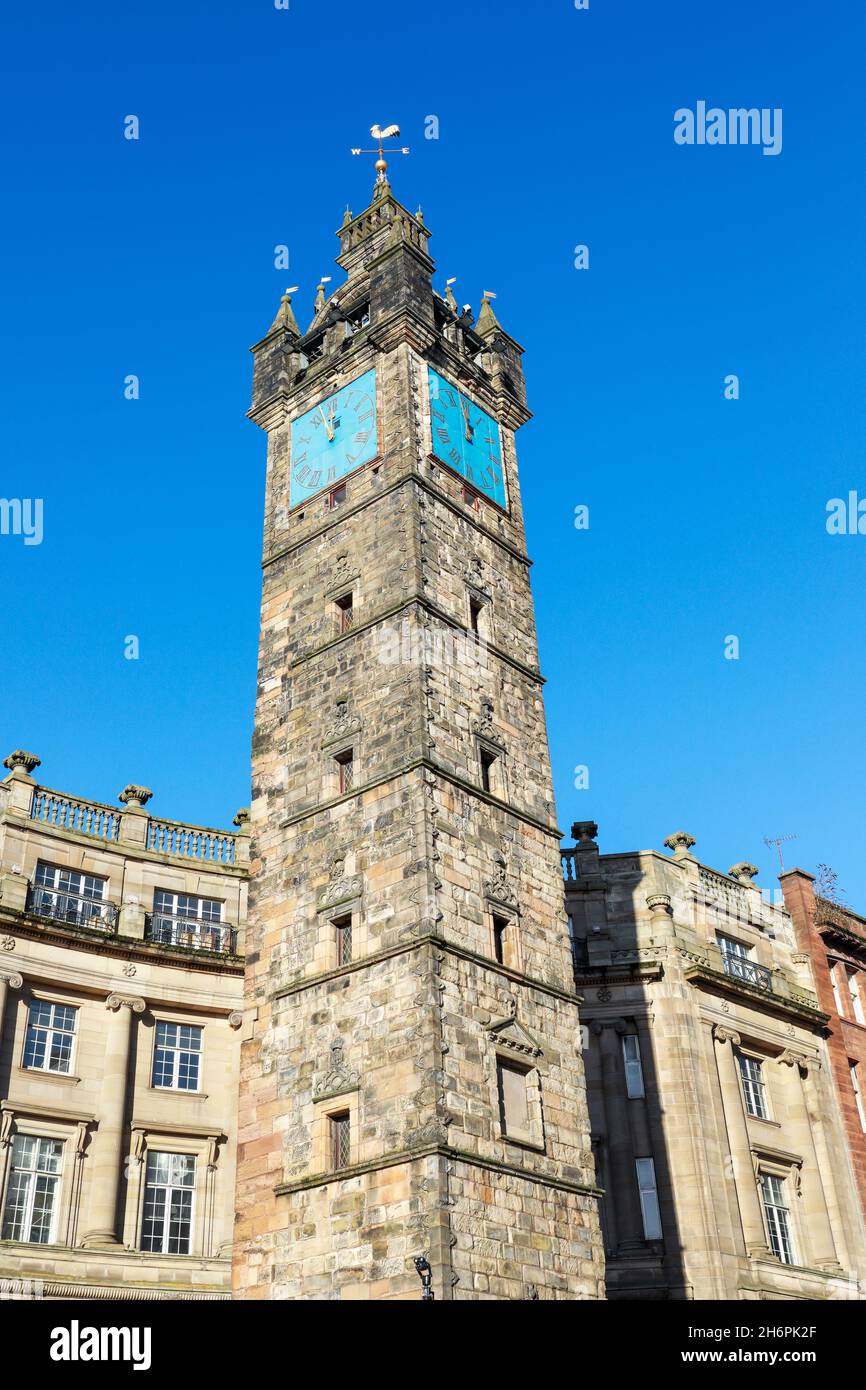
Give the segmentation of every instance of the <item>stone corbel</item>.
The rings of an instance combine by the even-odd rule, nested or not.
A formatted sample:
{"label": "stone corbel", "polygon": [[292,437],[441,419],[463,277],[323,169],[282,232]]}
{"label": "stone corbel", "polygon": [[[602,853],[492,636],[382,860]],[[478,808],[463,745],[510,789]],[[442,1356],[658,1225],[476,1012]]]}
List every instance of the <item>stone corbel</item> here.
{"label": "stone corbel", "polygon": [[718,1023],[713,1026],[713,1037],[716,1042],[720,1044],[731,1043],[733,1047],[739,1047],[741,1044],[741,1038],[739,1033]]}

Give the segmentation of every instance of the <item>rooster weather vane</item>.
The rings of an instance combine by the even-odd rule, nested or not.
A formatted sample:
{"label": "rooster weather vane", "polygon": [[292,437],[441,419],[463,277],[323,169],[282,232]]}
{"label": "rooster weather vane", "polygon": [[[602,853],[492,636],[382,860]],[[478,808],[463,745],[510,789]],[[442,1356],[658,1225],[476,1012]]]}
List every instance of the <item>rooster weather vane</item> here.
{"label": "rooster weather vane", "polygon": [[377,154],[378,158],[375,166],[377,174],[377,183],[386,183],[387,162],[385,158],[385,152],[409,155],[409,147],[385,146],[384,141],[400,138],[400,125],[394,124],[381,128],[378,124],[374,124],[371,128],[370,134],[377,143],[377,149],[370,149],[352,148],[351,153],[354,157],[366,154]]}

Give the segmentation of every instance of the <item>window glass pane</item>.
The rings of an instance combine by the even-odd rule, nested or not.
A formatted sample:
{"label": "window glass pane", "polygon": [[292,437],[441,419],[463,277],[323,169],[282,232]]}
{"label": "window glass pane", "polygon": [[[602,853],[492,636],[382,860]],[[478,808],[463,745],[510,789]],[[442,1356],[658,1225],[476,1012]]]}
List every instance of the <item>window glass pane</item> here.
{"label": "window glass pane", "polygon": [[649,1157],[635,1159],[635,1163],[644,1230],[645,1240],[658,1240],[662,1238],[660,1211],[657,1194],[653,1159]]}

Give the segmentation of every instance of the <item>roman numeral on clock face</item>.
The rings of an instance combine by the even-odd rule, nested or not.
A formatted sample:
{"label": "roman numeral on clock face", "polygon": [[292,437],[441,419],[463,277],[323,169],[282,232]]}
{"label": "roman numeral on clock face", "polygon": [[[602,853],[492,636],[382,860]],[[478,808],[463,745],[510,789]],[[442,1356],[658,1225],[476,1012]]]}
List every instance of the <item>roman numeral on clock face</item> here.
{"label": "roman numeral on clock face", "polygon": [[450,436],[448,430],[441,426],[437,426],[435,432],[437,436],[443,444],[448,445],[450,442]]}
{"label": "roman numeral on clock face", "polygon": [[372,409],[368,409],[365,413],[358,416],[358,423],[361,424],[365,423],[368,420],[372,419],[373,415]]}
{"label": "roman numeral on clock face", "polygon": [[354,435],[353,442],[361,446],[362,446],[366,443],[370,436],[370,430],[364,431],[363,430],[358,432]]}

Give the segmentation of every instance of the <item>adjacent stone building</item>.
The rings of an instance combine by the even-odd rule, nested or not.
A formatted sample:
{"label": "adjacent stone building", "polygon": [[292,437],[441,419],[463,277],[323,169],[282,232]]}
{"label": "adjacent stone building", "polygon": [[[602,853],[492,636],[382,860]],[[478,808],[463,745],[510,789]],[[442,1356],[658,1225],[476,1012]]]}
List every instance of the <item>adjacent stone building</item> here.
{"label": "adjacent stone building", "polygon": [[421,1292],[413,1261],[428,1267],[437,1299],[593,1299],[603,1296],[603,1267],[558,842],[515,449],[515,432],[528,418],[519,346],[498,325],[487,297],[476,328],[450,295],[433,292],[428,227],[394,198],[381,166],[372,204],[338,232],[344,281],[328,299],[321,287],[312,324],[301,334],[288,295],[255,356],[252,418],[269,432],[260,662],[253,754],[252,867],[241,1078],[234,1290],[241,1299],[416,1299]]}
{"label": "adjacent stone building", "polygon": [[145,787],[126,786],[119,808],[48,789],[32,779],[40,759],[19,749],[5,760],[9,773],[0,788],[0,1295],[13,1298],[228,1298],[236,1141],[236,1101],[243,970],[241,955],[247,891],[248,815],[239,812],[235,834],[152,817],[145,808],[151,794]]}
{"label": "adjacent stone building", "polygon": [[866,1216],[866,920],[847,906],[815,891],[815,876],[795,868],[780,875],[785,904],[791,916],[799,948],[810,956],[820,1008],[828,1015],[827,1045],[849,1150],[858,1185],[862,1208]]}
{"label": "adjacent stone building", "polygon": [[840,1299],[860,1297],[865,1270],[863,1228],[824,1039],[828,1017],[815,995],[808,956],[798,944],[786,909],[766,902],[755,882],[756,867],[741,861],[725,875],[700,863],[692,853],[694,838],[680,831],[665,841],[670,857],[654,851],[598,855],[595,824],[583,821],[572,828],[578,844],[562,854],[581,1008],[587,1085],[599,1185],[605,1190],[603,1213],[608,1297],[639,1299]]}

